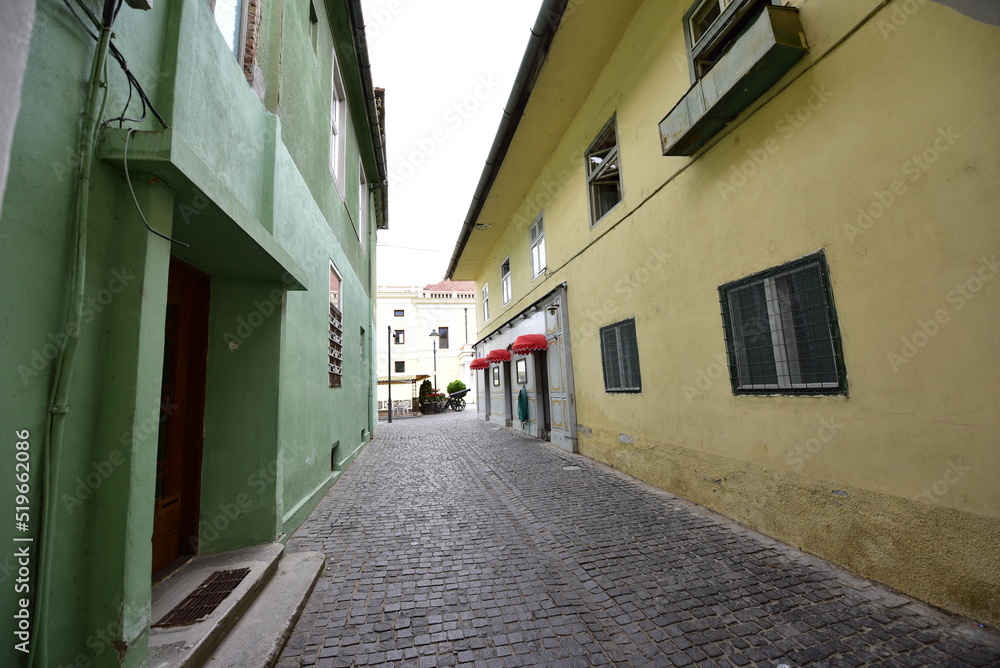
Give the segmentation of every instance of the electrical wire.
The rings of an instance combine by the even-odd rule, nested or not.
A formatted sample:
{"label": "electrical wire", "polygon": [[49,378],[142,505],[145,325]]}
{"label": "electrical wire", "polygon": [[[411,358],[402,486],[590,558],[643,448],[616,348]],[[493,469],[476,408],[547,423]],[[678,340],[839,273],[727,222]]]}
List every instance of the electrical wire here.
{"label": "electrical wire", "polygon": [[[119,116],[104,122],[102,127],[117,121],[122,128],[124,122],[142,122],[146,117],[148,109],[165,130],[169,127],[150,100],[139,82],[129,69],[125,57],[112,41],[109,48],[112,57],[118,62],[124,73],[129,84],[129,96],[125,106]],[[142,113],[139,118],[128,118],[125,114],[132,101],[133,91],[137,94],[142,105]],[[93,33],[67,0],[61,0],[73,16],[93,39],[97,40],[97,35]],[[86,14],[95,28],[101,29],[101,23],[86,4],[79,0],[74,0],[81,10]],[[113,16],[116,18],[122,6],[122,0],[119,1]]]}
{"label": "electrical wire", "polygon": [[133,128],[128,130],[125,136],[123,157],[125,177],[136,208],[147,230],[155,235],[173,243],[186,247],[191,247],[187,243],[174,239],[155,230],[150,226],[144,214],[141,209],[132,185],[128,168],[128,151],[129,139],[133,133],[138,131]]}

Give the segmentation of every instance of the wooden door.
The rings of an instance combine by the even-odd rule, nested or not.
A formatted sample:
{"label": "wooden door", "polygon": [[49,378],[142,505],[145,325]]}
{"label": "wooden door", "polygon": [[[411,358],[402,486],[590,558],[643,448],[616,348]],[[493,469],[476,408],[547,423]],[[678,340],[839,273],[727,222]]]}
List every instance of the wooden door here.
{"label": "wooden door", "polygon": [[207,276],[172,257],[169,271],[159,429],[157,451],[154,518],[152,540],[152,573],[158,573],[183,557],[197,552],[198,525],[202,452],[210,281]]}

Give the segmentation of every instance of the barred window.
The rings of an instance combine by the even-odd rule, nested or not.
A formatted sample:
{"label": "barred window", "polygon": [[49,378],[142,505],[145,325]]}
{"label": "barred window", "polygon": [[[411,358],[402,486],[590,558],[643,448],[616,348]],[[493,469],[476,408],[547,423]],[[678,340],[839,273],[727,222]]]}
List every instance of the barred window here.
{"label": "barred window", "polygon": [[329,387],[342,387],[343,341],[343,317],[341,309],[341,290],[342,278],[331,261],[330,270],[330,284],[328,350],[328,365]]}
{"label": "barred window", "polygon": [[839,327],[833,302],[825,254],[821,252],[719,287],[732,388],[735,394],[833,394],[846,392],[847,386]]}
{"label": "barred window", "polygon": [[641,393],[641,380],[638,349],[634,317],[602,328],[600,334],[603,371],[606,393]]}

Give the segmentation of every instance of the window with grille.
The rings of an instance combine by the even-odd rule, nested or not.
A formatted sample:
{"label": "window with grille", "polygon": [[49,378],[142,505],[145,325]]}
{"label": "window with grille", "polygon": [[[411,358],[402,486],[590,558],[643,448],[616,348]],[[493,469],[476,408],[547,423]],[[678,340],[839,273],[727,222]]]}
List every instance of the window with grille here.
{"label": "window with grille", "polygon": [[510,261],[508,257],[501,265],[501,291],[502,305],[507,304],[512,298],[511,282]]}
{"label": "window with grille", "polygon": [[343,341],[343,317],[341,309],[341,276],[331,261],[330,270],[329,332],[328,368],[329,382],[329,387],[342,387]]}
{"label": "window with grille", "polygon": [[735,394],[833,394],[847,392],[847,383],[838,322],[833,302],[825,254],[821,252],[719,287],[731,382]]}
{"label": "window with grille", "polygon": [[619,153],[616,128],[616,120],[614,116],[605,126],[586,153],[588,182],[590,194],[591,224],[593,226],[621,201],[622,195]]}
{"label": "window with grille", "polygon": [[448,327],[438,327],[439,336],[438,339],[438,349],[449,349],[449,332]]}
{"label": "window with grille", "polygon": [[532,278],[536,277],[544,271],[546,267],[545,242],[542,213],[538,217],[531,225],[529,231],[529,252],[531,264]]}
{"label": "window with grille", "polygon": [[641,393],[641,380],[635,324],[635,320],[632,318],[601,328],[600,335],[603,372],[606,392],[611,393]]}

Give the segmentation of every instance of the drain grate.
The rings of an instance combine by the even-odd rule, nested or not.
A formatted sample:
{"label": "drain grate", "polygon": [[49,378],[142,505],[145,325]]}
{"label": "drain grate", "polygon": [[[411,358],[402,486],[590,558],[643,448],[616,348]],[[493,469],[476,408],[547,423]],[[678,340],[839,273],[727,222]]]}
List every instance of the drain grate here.
{"label": "drain grate", "polygon": [[162,627],[186,625],[195,623],[211,614],[245,578],[250,573],[250,567],[232,570],[216,571],[209,575],[201,584],[173,609],[157,622],[154,627]]}

